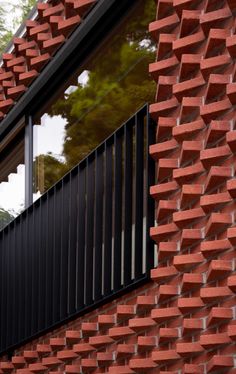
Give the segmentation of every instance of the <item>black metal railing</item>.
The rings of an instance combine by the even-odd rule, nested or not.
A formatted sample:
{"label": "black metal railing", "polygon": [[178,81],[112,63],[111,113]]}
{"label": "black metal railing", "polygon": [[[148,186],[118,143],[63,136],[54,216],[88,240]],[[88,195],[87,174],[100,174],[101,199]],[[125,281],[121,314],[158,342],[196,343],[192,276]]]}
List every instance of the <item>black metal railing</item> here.
{"label": "black metal railing", "polygon": [[149,271],[153,264],[153,245],[149,237],[149,227],[153,225],[154,215],[154,206],[149,194],[149,187],[154,181],[154,165],[148,154],[149,145],[155,141],[155,125],[151,122],[146,105],[38,200],[0,232],[0,352],[11,350],[24,341],[92,307],[149,278]]}

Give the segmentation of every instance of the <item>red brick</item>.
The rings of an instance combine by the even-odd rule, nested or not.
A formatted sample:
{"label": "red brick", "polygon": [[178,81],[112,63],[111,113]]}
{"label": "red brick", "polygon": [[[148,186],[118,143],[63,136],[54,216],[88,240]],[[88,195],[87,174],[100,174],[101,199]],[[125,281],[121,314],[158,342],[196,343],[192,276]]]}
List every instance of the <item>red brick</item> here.
{"label": "red brick", "polygon": [[197,274],[191,273],[185,273],[184,275],[183,273],[182,284],[182,289],[181,287],[182,292],[190,291],[194,289],[199,288],[204,284],[203,277],[203,275],[201,274],[195,273]]}
{"label": "red brick", "polygon": [[202,230],[198,229],[183,229],[182,232],[180,245],[181,249],[183,249],[187,247],[195,245],[200,241],[201,241],[203,237],[203,233]]}
{"label": "red brick", "polygon": [[204,326],[204,322],[202,319],[194,318],[184,318],[183,321],[183,334],[191,334],[203,330]]}
{"label": "red brick", "polygon": [[114,327],[109,329],[109,337],[113,338],[114,339],[123,339],[129,336],[134,334],[134,331],[128,327],[124,326],[125,327]]}
{"label": "red brick", "polygon": [[152,227],[150,230],[150,235],[153,240],[157,242],[159,242],[165,239],[170,235],[175,233],[178,232],[178,227],[173,223],[170,224],[162,225],[156,227]]}
{"label": "red brick", "polygon": [[228,325],[228,327],[227,331],[228,335],[232,340],[236,340],[236,326],[235,324],[233,325]]}
{"label": "red brick", "polygon": [[227,144],[223,146],[209,149],[202,150],[200,154],[200,159],[204,167],[208,169],[209,168],[214,165],[214,166],[221,162],[226,158],[228,158],[232,154]]}
{"label": "red brick", "polygon": [[170,298],[178,296],[179,292],[179,288],[178,286],[170,285],[161,285],[159,288],[159,293],[158,302],[161,303],[170,299]]}
{"label": "red brick", "polygon": [[165,364],[172,363],[180,359],[180,357],[178,353],[174,350],[173,350],[169,349],[171,350],[161,351],[154,351],[152,354],[152,360],[155,362],[159,364]]}
{"label": "red brick", "polygon": [[198,120],[192,122],[179,125],[180,126],[173,127],[172,133],[174,138],[178,141],[182,141],[190,139],[195,138],[196,135],[205,128],[205,125],[203,121],[202,120]]}
{"label": "red brick", "polygon": [[94,347],[87,343],[81,343],[73,345],[73,351],[78,354],[81,355],[85,355],[90,353],[94,351],[95,349]]}
{"label": "red brick", "polygon": [[118,359],[126,357],[131,356],[134,354],[135,354],[135,346],[132,344],[118,344],[117,347],[116,351],[117,357]]}
{"label": "red brick", "polygon": [[184,364],[184,369],[183,373],[186,374],[203,374],[204,372],[204,367],[196,364]]}
{"label": "red brick", "polygon": [[131,359],[129,362],[129,364],[130,368],[136,370],[134,371],[140,370],[140,371],[152,369],[156,367],[158,367],[157,366],[153,360],[149,358],[138,358],[136,359]]}
{"label": "red brick", "polygon": [[226,239],[222,239],[224,240],[217,240],[207,241],[203,241],[201,244],[201,251],[204,257],[208,257],[213,256],[218,253],[223,252],[227,250],[231,247],[230,242]]}
{"label": "red brick", "polygon": [[173,213],[173,220],[176,225],[181,228],[184,227],[189,226],[187,225],[193,224],[194,221],[197,220],[201,219],[205,217],[205,214],[202,208],[194,208],[196,209],[191,209],[177,212]]}
{"label": "red brick", "polygon": [[200,296],[203,300],[203,301],[208,303],[215,302],[219,302],[225,299],[226,298],[230,297],[233,295],[231,291],[228,287],[205,287],[200,290]]}
{"label": "red brick", "polygon": [[167,308],[161,308],[153,309],[151,313],[151,317],[157,322],[160,323],[181,316],[181,313],[179,309],[175,307],[169,307]]}
{"label": "red brick", "polygon": [[202,196],[200,200],[200,204],[203,210],[207,213],[208,213],[215,209],[216,208],[220,208],[224,206],[224,205],[229,203],[233,200],[232,199],[228,192],[219,193],[215,194],[207,195]]}
{"label": "red brick", "polygon": [[159,199],[163,199],[174,193],[178,190],[179,187],[178,184],[174,181],[170,182],[169,182],[156,185],[151,187],[150,189],[150,193],[152,197],[159,200]]}
{"label": "red brick", "polygon": [[176,351],[180,356],[185,357],[190,357],[197,354],[201,354],[204,350],[202,346],[197,342],[193,342],[191,343],[188,342],[184,343],[177,343],[176,346]]}
{"label": "red brick", "polygon": [[153,160],[158,160],[158,159],[166,156],[177,148],[178,148],[178,144],[176,140],[174,139],[172,139],[167,141],[153,145],[150,146],[149,151],[150,155],[155,159]]}
{"label": "red brick", "polygon": [[179,333],[178,329],[174,328],[160,328],[159,333],[159,343],[167,342],[178,339],[179,337]]}
{"label": "red brick", "polygon": [[208,269],[207,276],[207,282],[209,282],[213,280],[217,280],[219,278],[224,278],[228,276],[233,270],[233,265],[231,261],[223,260],[212,260]]}
{"label": "red brick", "polygon": [[231,124],[230,121],[224,121],[216,120],[210,122],[208,130],[206,137],[206,144],[212,144],[218,141],[224,137],[231,128]]}
{"label": "red brick", "polygon": [[218,372],[223,369],[223,370],[234,366],[234,362],[233,357],[227,356],[214,355],[211,359],[207,364],[207,372],[212,372],[218,370]]}
{"label": "red brick", "polygon": [[219,186],[223,184],[227,179],[232,177],[233,171],[231,167],[217,166],[212,166],[209,173],[208,174],[205,184],[205,193],[208,192],[216,190]]}
{"label": "red brick", "polygon": [[149,24],[149,31],[153,38],[157,40],[158,41],[159,34],[162,33],[170,33],[172,29],[174,29],[177,25],[179,23],[179,19],[177,15],[178,14],[173,14],[173,15],[157,20]]}
{"label": "red brick", "polygon": [[229,276],[227,282],[227,286],[234,292],[236,292],[236,275],[231,275],[233,276]]}
{"label": "red brick", "polygon": [[191,313],[200,308],[204,307],[204,303],[201,299],[200,297],[195,297],[183,298],[184,297],[177,299],[177,305],[180,310],[184,313]]}
{"label": "red brick", "polygon": [[233,317],[233,313],[231,308],[217,307],[213,307],[210,312],[207,319],[207,326],[215,325],[216,324],[229,322]]}
{"label": "red brick", "polygon": [[114,343],[114,340],[108,336],[104,335],[100,336],[99,335],[97,336],[89,337],[89,344],[92,346],[98,348],[96,347],[106,346],[111,344]]}
{"label": "red brick", "polygon": [[151,276],[152,280],[159,283],[164,282],[169,279],[177,275],[178,273],[178,272],[174,266],[169,266],[165,267],[160,267],[151,270]]}
{"label": "red brick", "polygon": [[178,182],[176,183],[183,184],[189,182],[191,182],[194,178],[198,176],[204,172],[204,169],[201,163],[199,162],[193,165],[183,168],[181,168],[173,170],[173,178]]}
{"label": "red brick", "polygon": [[155,336],[138,336],[138,342],[137,340],[138,350],[141,351],[147,351],[151,350],[156,347],[157,343],[156,338]]}

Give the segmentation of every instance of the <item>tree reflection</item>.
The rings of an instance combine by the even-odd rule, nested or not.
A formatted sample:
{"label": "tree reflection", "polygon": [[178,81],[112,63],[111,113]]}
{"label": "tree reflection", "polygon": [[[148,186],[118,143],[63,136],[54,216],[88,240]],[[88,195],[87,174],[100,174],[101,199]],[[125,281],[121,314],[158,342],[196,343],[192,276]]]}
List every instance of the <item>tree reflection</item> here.
{"label": "tree reflection", "polygon": [[0,208],[0,230],[1,230],[14,219],[14,216],[13,216],[8,212]]}
{"label": "tree reflection", "polygon": [[[80,83],[72,92],[61,98],[52,106],[48,112],[50,116],[61,115],[66,121],[66,132],[63,147],[63,157],[66,162],[61,162],[52,155],[38,156],[35,161],[35,166],[38,170],[43,158],[43,186],[37,183],[37,189],[42,193],[59,179],[121,125],[146,102],[153,102],[155,93],[155,85],[148,75],[148,64],[154,60],[155,47],[147,31],[148,25],[155,16],[155,4],[152,0],[140,1],[134,11],[112,34],[109,38],[94,54],[86,67],[87,78],[84,83]],[[41,172],[36,170],[36,174]]]}

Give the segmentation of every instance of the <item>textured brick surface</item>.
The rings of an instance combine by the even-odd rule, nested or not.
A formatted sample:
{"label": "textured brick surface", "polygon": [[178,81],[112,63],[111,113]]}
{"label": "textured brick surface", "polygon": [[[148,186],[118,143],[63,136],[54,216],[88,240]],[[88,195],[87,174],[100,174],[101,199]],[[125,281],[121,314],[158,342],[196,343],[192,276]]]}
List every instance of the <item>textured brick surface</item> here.
{"label": "textured brick surface", "polygon": [[[236,373],[235,349],[236,335],[236,277],[235,270],[236,220],[235,209],[236,187],[235,168],[236,134],[235,119],[236,89],[235,59],[236,46],[235,23],[236,1],[194,0],[158,0],[156,19],[149,27],[150,33],[157,43],[157,60],[150,64],[149,72],[157,83],[156,102],[151,104],[150,111],[157,124],[156,144],[150,146],[150,153],[157,165],[156,184],[149,190],[156,203],[156,225],[150,231],[151,238],[156,242],[157,266],[151,272],[152,281],[147,285],[72,322],[20,348],[10,360],[3,356],[0,365],[0,373],[88,373],[130,374],[134,373],[177,374]],[[61,3],[39,4],[39,20],[27,22],[27,39],[15,39],[15,53],[4,55],[4,65],[0,73],[0,81],[3,88],[0,104],[2,116],[13,106],[14,102],[38,74],[43,65],[66,39],[69,32],[94,2],[90,0],[66,0]]]}
{"label": "textured brick surface", "polygon": [[35,20],[27,20],[25,24],[26,28],[26,34],[21,38],[13,38],[13,49],[11,53],[4,53],[2,56],[3,63],[0,69],[0,122],[17,101],[22,96],[29,86],[37,77],[46,64],[50,62],[57,50],[62,46],[73,31],[81,22],[91,8],[98,0],[52,0],[45,3],[37,3],[38,15]]}

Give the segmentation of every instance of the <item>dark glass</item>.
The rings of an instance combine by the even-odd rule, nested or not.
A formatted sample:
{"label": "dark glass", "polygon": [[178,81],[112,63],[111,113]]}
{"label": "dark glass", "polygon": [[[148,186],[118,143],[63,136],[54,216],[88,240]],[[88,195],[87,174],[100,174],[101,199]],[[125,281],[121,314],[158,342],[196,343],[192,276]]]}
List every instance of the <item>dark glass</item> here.
{"label": "dark glass", "polygon": [[10,141],[4,146],[0,143],[0,230],[2,229],[24,210],[25,206],[25,176],[24,153],[24,128],[17,136]]}
{"label": "dark glass", "polygon": [[148,64],[155,59],[155,45],[148,32],[148,25],[155,17],[155,4],[153,0],[140,0],[132,10],[98,47],[89,57],[80,69],[73,76],[68,84],[68,88],[59,96],[53,102],[44,112],[39,113],[34,119],[34,200],[48,189],[68,171],[85,157],[105,139],[119,127],[143,105],[154,100],[156,88],[155,84],[148,74]]}

